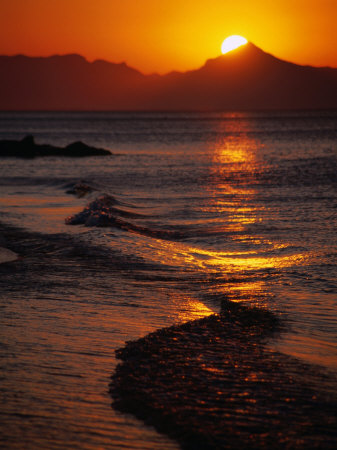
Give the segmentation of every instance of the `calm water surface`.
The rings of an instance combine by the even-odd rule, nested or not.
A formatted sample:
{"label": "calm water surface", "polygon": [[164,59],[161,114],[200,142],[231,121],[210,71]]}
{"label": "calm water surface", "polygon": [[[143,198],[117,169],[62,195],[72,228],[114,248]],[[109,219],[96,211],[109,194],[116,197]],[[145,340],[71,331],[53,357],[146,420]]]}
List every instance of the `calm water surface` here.
{"label": "calm water surface", "polygon": [[[337,189],[337,112],[330,112],[169,114],[159,113],[0,113],[0,139],[19,139],[31,132],[39,143],[65,145],[77,140],[111,150],[112,156],[77,159],[45,158],[30,160],[2,159],[0,169],[0,221],[7,226],[21,227],[5,238],[14,241],[22,260],[2,265],[1,286],[2,418],[1,435],[10,448],[177,448],[175,444],[128,416],[123,416],[111,409],[108,391],[109,378],[116,364],[113,350],[156,329],[208,315],[219,310],[221,295],[233,301],[268,308],[285,319],[286,331],[270,346],[333,372],[337,367],[337,276],[336,267]],[[93,190],[81,198],[66,192],[80,181]],[[77,215],[91,202],[85,217]]]}

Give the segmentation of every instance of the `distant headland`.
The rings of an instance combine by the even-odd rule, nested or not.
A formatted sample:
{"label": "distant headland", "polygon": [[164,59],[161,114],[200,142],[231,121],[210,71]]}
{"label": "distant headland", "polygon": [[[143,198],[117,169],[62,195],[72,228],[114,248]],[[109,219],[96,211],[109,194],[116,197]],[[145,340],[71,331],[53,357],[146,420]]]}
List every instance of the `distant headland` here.
{"label": "distant headland", "polygon": [[172,72],[165,75],[145,75],[123,63],[119,64],[98,60],[91,63],[81,56],[75,54],[71,55],[45,57],[11,56],[0,56],[0,110],[42,110],[157,111],[199,111],[293,109],[314,109],[337,108],[337,68],[302,66],[278,59],[250,43],[214,59],[207,60],[203,66],[198,69],[185,72]]}

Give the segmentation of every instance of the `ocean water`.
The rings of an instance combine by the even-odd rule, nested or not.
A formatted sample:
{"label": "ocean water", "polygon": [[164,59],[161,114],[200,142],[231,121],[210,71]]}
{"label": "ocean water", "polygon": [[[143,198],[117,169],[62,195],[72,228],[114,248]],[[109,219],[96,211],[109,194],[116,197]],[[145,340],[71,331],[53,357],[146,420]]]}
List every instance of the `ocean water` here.
{"label": "ocean water", "polygon": [[337,111],[298,112],[169,113],[0,113],[0,139],[20,139],[32,133],[37,142],[63,146],[78,140],[94,146],[109,149],[113,155],[105,157],[75,158],[2,159],[0,163],[0,219],[3,235],[0,245],[19,254],[19,260],[1,264],[1,398],[1,440],[8,448],[177,448],[177,444],[131,416],[122,414],[111,407],[109,380],[116,367],[115,350],[160,328],[183,323],[219,312],[222,299],[267,309],[282,319],[284,330],[267,343],[270,349],[295,357],[328,373],[334,373],[337,367],[337,239]]}

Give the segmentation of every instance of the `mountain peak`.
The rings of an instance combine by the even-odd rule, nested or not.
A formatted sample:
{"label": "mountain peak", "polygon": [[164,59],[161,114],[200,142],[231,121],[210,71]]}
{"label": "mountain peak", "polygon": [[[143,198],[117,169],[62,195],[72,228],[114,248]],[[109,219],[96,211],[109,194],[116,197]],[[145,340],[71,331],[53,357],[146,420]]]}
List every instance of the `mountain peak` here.
{"label": "mountain peak", "polygon": [[180,110],[273,109],[337,108],[337,69],[317,68],[301,66],[278,59],[250,42],[213,59],[209,59],[200,69],[184,72],[175,72],[165,75],[144,75],[124,63],[119,64],[98,60],[91,63],[79,55],[65,55],[42,58],[0,56],[0,110],[122,110]]}
{"label": "mountain peak", "polygon": [[255,71],[259,69],[268,70],[269,66],[290,65],[291,63],[281,60],[264,51],[249,41],[248,43],[215,58],[207,60],[203,66],[199,69],[203,72],[220,72],[227,71],[232,72],[237,72],[242,75],[246,71]]}
{"label": "mountain peak", "polygon": [[228,62],[232,62],[236,60],[254,58],[260,58],[263,56],[272,56],[265,52],[261,49],[249,41],[248,43],[226,53],[219,56],[215,58],[209,59],[205,62],[204,66],[210,66],[214,64],[220,64]]}

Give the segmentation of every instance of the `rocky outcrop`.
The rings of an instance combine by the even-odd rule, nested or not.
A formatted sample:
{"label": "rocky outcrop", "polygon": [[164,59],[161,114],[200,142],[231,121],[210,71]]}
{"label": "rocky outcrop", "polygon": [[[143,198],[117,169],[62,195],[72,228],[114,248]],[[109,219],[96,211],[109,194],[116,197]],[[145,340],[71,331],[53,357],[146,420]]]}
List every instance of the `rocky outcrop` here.
{"label": "rocky outcrop", "polygon": [[34,136],[29,135],[19,141],[15,140],[0,140],[0,157],[6,157],[29,158],[53,156],[78,157],[99,156],[110,155],[111,153],[107,150],[89,146],[79,141],[72,143],[65,147],[58,147],[47,144],[40,145],[35,143]]}

